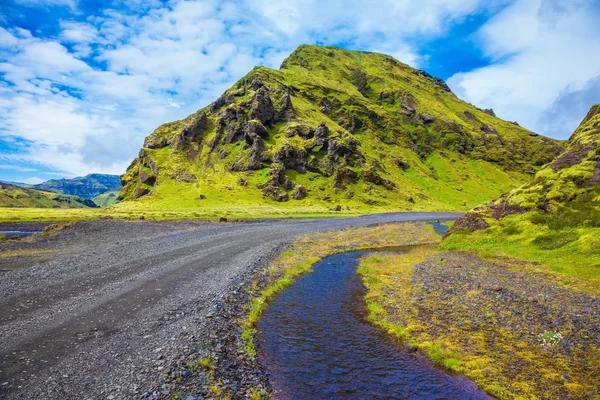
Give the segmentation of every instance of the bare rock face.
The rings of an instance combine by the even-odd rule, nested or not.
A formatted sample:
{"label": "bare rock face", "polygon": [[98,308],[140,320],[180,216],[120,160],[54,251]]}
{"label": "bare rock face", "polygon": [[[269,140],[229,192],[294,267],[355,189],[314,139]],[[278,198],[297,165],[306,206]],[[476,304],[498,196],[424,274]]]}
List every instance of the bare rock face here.
{"label": "bare rock face", "polygon": [[255,95],[253,99],[250,111],[250,118],[259,120],[262,124],[269,125],[273,122],[276,114],[276,111],[274,107],[268,91],[264,85],[257,90]]}
{"label": "bare rock face", "polygon": [[293,196],[294,199],[297,200],[301,200],[307,197],[307,191],[305,187],[301,185],[298,185],[295,190]]}
{"label": "bare rock face", "polygon": [[480,214],[474,212],[470,212],[457,219],[453,226],[445,233],[444,237],[446,237],[457,231],[465,229],[466,230],[476,231],[477,230],[484,230],[489,228],[489,224],[483,220]]}

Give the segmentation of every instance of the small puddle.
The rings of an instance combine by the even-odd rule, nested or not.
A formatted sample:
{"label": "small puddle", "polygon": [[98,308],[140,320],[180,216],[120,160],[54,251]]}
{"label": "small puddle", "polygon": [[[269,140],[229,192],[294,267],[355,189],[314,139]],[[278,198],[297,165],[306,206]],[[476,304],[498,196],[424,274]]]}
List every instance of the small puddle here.
{"label": "small puddle", "polygon": [[11,231],[0,231],[0,236],[3,236],[7,238],[16,238],[33,235],[36,234],[40,234],[44,232],[42,231],[18,231],[15,230]]}
{"label": "small puddle", "polygon": [[450,227],[446,225],[439,221],[433,221],[435,222],[431,222],[431,224],[437,234],[443,236],[449,228]]}
{"label": "small puddle", "polygon": [[277,399],[490,399],[464,376],[453,376],[433,366],[431,362],[419,353],[415,353],[386,336],[378,329],[367,323],[364,299],[365,289],[361,279],[356,273],[359,258],[368,252],[351,252],[331,256],[316,264],[313,271],[301,278],[290,288],[276,297],[268,307],[258,324],[258,357],[270,374],[270,379]]}

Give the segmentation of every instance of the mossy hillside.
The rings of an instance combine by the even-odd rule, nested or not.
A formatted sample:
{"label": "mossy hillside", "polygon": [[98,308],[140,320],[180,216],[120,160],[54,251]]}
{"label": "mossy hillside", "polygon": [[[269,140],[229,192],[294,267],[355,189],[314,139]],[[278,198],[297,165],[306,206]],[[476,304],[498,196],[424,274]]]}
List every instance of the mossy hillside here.
{"label": "mossy hillside", "polygon": [[539,171],[531,182],[469,212],[454,225],[442,247],[447,250],[466,250],[536,260],[556,272],[566,275],[563,279],[569,283],[569,277],[582,278],[597,286],[600,280],[600,105],[595,105],[571,137],[564,152],[551,163]]}
{"label": "mossy hillside", "polygon": [[62,209],[85,208],[92,208],[97,207],[93,201],[84,198],[50,192],[0,183],[0,207],[23,208],[58,208]]}
{"label": "mossy hillside", "polygon": [[384,55],[313,46],[300,46],[283,64],[280,70],[257,67],[209,106],[182,120],[163,125],[147,138],[139,156],[122,177],[121,199],[136,202],[123,202],[117,207],[140,208],[192,208],[215,209],[227,206],[265,206],[286,209],[311,208],[322,212],[338,205],[363,212],[405,209],[428,210],[464,209],[494,197],[525,182],[538,166],[548,162],[560,151],[561,144],[494,117],[458,99],[443,82]]}
{"label": "mossy hillside", "polygon": [[105,192],[97,196],[92,199],[94,202],[96,204],[100,207],[104,208],[116,203],[120,194],[120,190],[113,190],[111,191]]}

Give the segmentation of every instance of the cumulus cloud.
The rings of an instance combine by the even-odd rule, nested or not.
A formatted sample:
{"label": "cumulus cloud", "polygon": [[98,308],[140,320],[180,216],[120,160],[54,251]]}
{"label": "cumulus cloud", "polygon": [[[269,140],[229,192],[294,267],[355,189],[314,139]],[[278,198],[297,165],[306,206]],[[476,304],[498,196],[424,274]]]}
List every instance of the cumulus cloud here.
{"label": "cumulus cloud", "polygon": [[[469,72],[459,73],[450,78],[448,83],[459,96],[481,107],[493,108],[500,117],[517,121],[530,129],[558,138],[567,138],[577,125],[578,118],[583,116],[592,103],[600,101],[600,94],[593,80],[600,75],[600,53],[598,45],[600,41],[600,3],[594,0],[518,0],[486,23],[477,34],[477,38],[487,56],[494,61],[491,65]],[[586,91],[586,101],[592,101],[566,104],[572,97],[568,93]],[[547,121],[550,116],[553,122]]]}
{"label": "cumulus cloud", "polygon": [[[403,1],[379,0],[368,3],[334,0],[328,3],[292,0],[279,2],[251,0],[241,2],[209,0],[201,1],[144,2],[129,0],[112,9],[106,9],[94,16],[84,16],[79,13],[59,21],[59,34],[51,37],[41,37],[20,27],[0,28],[0,135],[5,138],[19,138],[14,143],[19,155],[11,160],[32,163],[70,175],[97,172],[121,173],[135,155],[145,136],[161,123],[184,117],[207,104],[254,66],[259,64],[276,68],[291,51],[301,43],[345,43],[349,46],[388,53],[416,66],[421,58],[405,39],[412,35],[435,35],[466,15],[498,1],[486,0],[425,0],[418,3]],[[65,6],[76,8],[76,0],[18,0],[21,4],[33,7]]]}

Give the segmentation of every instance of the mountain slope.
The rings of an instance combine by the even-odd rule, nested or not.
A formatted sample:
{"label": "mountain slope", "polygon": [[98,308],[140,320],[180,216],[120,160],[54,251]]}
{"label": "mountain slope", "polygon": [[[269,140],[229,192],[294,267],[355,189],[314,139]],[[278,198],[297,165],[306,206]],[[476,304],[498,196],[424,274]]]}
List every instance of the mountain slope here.
{"label": "mountain slope", "polygon": [[444,245],[448,249],[489,249],[511,255],[543,262],[557,271],[600,283],[600,103],[592,107],[588,114],[570,138],[564,151],[536,174],[532,181],[494,200],[472,210],[454,224]]}
{"label": "mountain slope", "polygon": [[25,188],[0,182],[0,207],[49,208],[94,208],[98,206],[92,200],[86,199],[80,197],[61,194],[28,188]]}
{"label": "mountain slope", "polygon": [[119,193],[120,195],[120,190],[110,190],[112,191],[105,192],[97,196],[92,199],[98,206],[104,208],[116,203],[118,199]]}
{"label": "mountain slope", "polygon": [[55,179],[44,182],[40,184],[33,185],[33,188],[36,189],[77,196],[83,197],[88,199],[92,199],[99,195],[112,190],[120,189],[121,185],[119,176],[115,175],[95,174],[90,174],[83,177],[79,177],[70,179]]}
{"label": "mountain slope", "polygon": [[562,149],[561,143],[530,132],[513,123],[507,122],[458,99],[443,81],[399,62],[387,55],[303,45],[284,61],[279,71],[258,66],[209,106],[182,120],[164,124],[147,137],[139,155],[121,178],[123,189],[119,198],[157,207],[214,207],[232,203],[241,207],[278,204],[282,207],[330,207],[340,205],[362,210],[415,209],[459,209],[478,204],[526,181],[536,168],[552,160]]}

